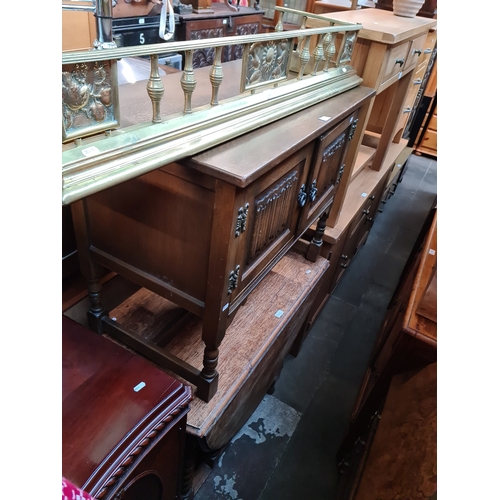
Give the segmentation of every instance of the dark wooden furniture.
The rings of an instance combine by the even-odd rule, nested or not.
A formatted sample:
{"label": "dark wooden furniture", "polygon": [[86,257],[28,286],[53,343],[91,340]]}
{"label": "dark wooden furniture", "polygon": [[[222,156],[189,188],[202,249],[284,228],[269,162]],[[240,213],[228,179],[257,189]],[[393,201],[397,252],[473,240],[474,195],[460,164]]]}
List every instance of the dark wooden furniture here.
{"label": "dark wooden furniture", "polygon": [[435,500],[437,492],[437,363],[433,363],[425,367],[402,373],[392,378],[387,396],[380,413],[375,418],[364,441],[359,443],[350,458],[352,462],[350,474],[345,472],[341,477],[335,498],[339,500],[373,500],[420,499]]}
{"label": "dark wooden furniture", "polygon": [[[353,167],[344,161],[351,139],[355,136],[357,111],[373,97],[373,90],[359,86],[340,95],[181,162],[167,165],[155,171],[74,203],[72,207],[82,272],[88,280],[90,297],[89,325],[96,331],[106,331],[161,365],[196,385],[198,397],[208,402],[217,391],[219,346],[238,308],[262,279],[315,221],[319,220],[306,257],[313,262],[318,257],[326,221],[336,194],[344,192]],[[205,345],[201,371],[160,346],[141,337],[110,319],[99,300],[101,265],[164,297],[203,319],[202,339]]]}
{"label": "dark wooden furniture", "polygon": [[437,253],[437,235],[436,206],[429,213],[399,281],[390,303],[382,326],[353,410],[351,423],[338,453],[338,461],[345,470],[350,460],[347,456],[361,439],[370,421],[379,410],[387,394],[390,382],[395,375],[434,363],[437,359],[437,320],[436,309],[437,271],[436,267]]}
{"label": "dark wooden furniture", "polygon": [[62,316],[62,475],[98,499],[145,500],[173,500],[180,493],[185,436],[186,417],[192,397],[190,387],[173,378],[142,358],[68,318]]}
{"label": "dark wooden furniture", "polygon": [[[261,32],[264,11],[248,7],[242,7],[238,10],[229,9],[224,3],[215,3],[205,12],[200,10],[197,14],[179,14],[180,25],[178,26],[177,37],[179,41],[188,40],[201,40],[209,38],[217,38],[227,36],[234,36],[256,34]],[[193,57],[193,69],[213,65],[215,57],[215,48],[194,50]],[[242,58],[242,46],[225,46],[222,52],[222,63]]]}

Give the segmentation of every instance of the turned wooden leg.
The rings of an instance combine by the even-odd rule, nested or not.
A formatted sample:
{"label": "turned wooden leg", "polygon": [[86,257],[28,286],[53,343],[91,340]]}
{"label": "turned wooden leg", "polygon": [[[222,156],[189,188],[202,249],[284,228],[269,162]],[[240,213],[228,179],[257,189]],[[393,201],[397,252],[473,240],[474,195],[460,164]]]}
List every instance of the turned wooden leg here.
{"label": "turned wooden leg", "polygon": [[217,348],[211,348],[208,346],[206,346],[204,352],[202,376],[205,380],[209,381],[213,380],[217,373],[216,368],[218,363],[219,349]]}
{"label": "turned wooden leg", "polygon": [[193,496],[193,482],[196,465],[198,446],[196,438],[188,434],[186,436],[185,445],[184,460],[182,472],[181,498],[184,500],[190,500]]}
{"label": "turned wooden leg", "polygon": [[98,333],[101,334],[103,333],[101,318],[105,315],[107,315],[107,313],[102,305],[100,295],[102,287],[98,280],[90,281],[88,286],[90,306],[87,312],[87,316],[88,324],[89,328]]}
{"label": "turned wooden leg", "polygon": [[323,243],[323,236],[326,228],[326,224],[329,214],[329,209],[323,213],[318,222],[316,226],[316,230],[313,238],[309,245],[306,256],[306,259],[310,261],[315,262],[319,256],[321,247]]}
{"label": "turned wooden leg", "polygon": [[218,362],[218,358],[219,352],[218,348],[213,348],[206,346],[204,351],[203,368],[200,374],[200,381],[197,385],[197,396],[201,399],[207,402],[215,395],[218,385],[218,379],[219,375],[216,369]]}

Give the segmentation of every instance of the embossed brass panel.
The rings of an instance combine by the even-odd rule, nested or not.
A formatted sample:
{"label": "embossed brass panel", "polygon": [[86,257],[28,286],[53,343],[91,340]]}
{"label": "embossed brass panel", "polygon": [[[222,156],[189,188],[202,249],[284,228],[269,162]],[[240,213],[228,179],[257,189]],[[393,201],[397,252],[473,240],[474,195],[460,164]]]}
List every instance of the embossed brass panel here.
{"label": "embossed brass panel", "polygon": [[116,66],[116,60],[62,65],[62,120],[63,142],[75,138],[90,135],[119,126],[119,111]]}
{"label": "embossed brass panel", "polygon": [[266,85],[270,82],[278,83],[287,79],[290,57],[290,53],[292,49],[292,40],[283,39],[274,41],[253,43],[245,46],[243,54],[243,67],[245,71],[242,73],[241,92],[257,88]]}

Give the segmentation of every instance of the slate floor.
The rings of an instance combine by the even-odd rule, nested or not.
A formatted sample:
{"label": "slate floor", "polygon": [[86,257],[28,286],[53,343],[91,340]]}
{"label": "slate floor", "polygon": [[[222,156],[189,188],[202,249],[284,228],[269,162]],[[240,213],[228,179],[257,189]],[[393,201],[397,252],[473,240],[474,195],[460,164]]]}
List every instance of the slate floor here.
{"label": "slate floor", "polygon": [[288,356],[273,395],[267,395],[245,425],[226,448],[195,495],[194,500],[334,500],[337,477],[335,455],[339,446],[380,326],[399,277],[437,192],[437,162],[426,157],[411,155],[405,175],[395,194],[384,207],[384,212],[376,219],[366,243],[359,251],[312,328],[297,358]]}

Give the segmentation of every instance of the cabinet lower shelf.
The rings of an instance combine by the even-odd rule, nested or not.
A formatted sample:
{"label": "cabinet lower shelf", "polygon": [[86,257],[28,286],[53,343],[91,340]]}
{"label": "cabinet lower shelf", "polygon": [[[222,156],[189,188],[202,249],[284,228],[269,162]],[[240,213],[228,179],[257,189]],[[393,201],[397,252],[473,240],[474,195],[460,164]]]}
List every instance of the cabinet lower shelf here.
{"label": "cabinet lower shelf", "polygon": [[[204,440],[211,449],[218,449],[227,443],[248,418],[280,372],[284,358],[289,351],[303,324],[311,307],[318,286],[329,265],[326,259],[319,257],[316,262],[310,262],[297,252],[291,250],[272,269],[239,309],[222,342],[218,365],[219,375],[219,389],[213,398],[207,403],[196,396],[192,402],[187,423],[187,432]],[[201,335],[202,325],[201,319],[182,310],[171,302],[143,288],[110,312],[110,316],[123,326],[132,329],[139,335],[150,342],[158,344],[187,363],[197,366],[203,358],[204,346]],[[183,381],[188,385],[195,389],[193,384]]]}

